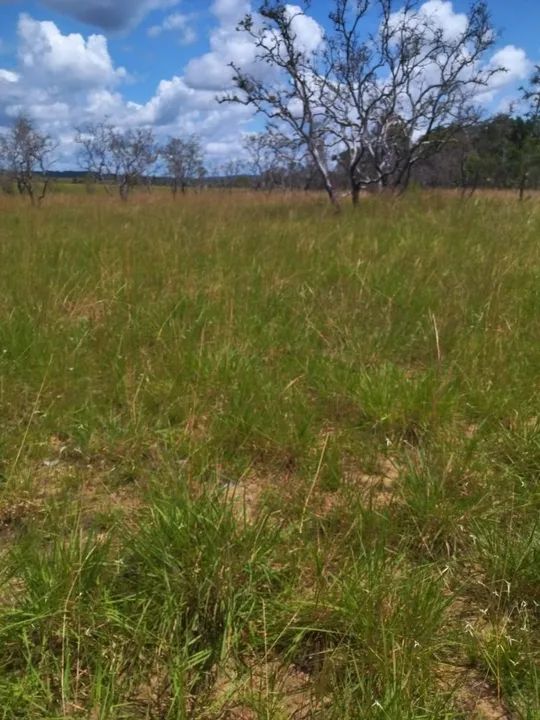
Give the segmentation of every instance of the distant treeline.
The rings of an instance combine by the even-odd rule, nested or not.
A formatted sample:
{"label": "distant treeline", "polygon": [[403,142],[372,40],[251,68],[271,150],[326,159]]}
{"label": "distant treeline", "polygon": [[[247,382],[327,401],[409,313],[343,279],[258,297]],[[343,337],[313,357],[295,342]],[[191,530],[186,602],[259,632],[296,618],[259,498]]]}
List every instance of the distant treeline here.
{"label": "distant treeline", "polygon": [[460,188],[465,192],[473,192],[478,188],[515,189],[522,197],[527,189],[536,189],[540,187],[540,136],[538,121],[501,114],[460,130],[455,134],[451,142],[447,144],[435,155],[417,164],[412,173],[413,179],[422,186],[453,188]]}
{"label": "distant treeline", "polygon": [[[0,187],[5,192],[18,192],[37,204],[43,200],[51,181],[66,181],[91,187],[100,186],[108,193],[116,189],[124,201],[135,187],[169,186],[175,194],[193,188],[213,187],[246,188],[265,191],[280,190],[325,190],[325,181],[311,157],[297,143],[269,130],[246,135],[237,156],[220,165],[206,165],[201,141],[198,137],[172,138],[160,146],[149,128],[121,131],[106,123],[89,125],[77,132],[79,170],[56,171],[52,169],[56,145],[50,137],[40,133],[29,118],[22,116],[15,120],[9,132],[0,137]],[[400,193],[412,183],[418,186],[459,189],[465,194],[473,194],[478,188],[512,189],[523,198],[527,190],[540,189],[540,124],[538,119],[500,114],[494,117],[465,125],[436,129],[422,139],[430,151],[409,166],[406,171],[396,160],[395,172],[384,175],[377,184],[367,184],[364,189],[374,192],[391,189]],[[350,192],[349,159],[347,151],[340,151],[328,159],[330,183],[342,192]],[[405,126],[396,119],[392,127],[391,148],[396,156],[408,157],[409,138]],[[371,157],[367,153],[355,171],[369,177],[374,171]]]}

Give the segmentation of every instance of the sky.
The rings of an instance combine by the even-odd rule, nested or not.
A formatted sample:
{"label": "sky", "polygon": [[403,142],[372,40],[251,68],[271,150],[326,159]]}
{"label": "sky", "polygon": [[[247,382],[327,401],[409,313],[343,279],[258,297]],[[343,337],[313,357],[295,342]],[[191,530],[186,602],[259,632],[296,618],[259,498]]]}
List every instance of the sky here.
{"label": "sky", "polygon": [[[159,139],[172,135],[199,134],[211,165],[237,157],[243,136],[261,126],[248,107],[219,104],[215,98],[231,86],[231,60],[249,68],[254,56],[253,48],[236,29],[239,19],[255,7],[251,0],[0,0],[0,129],[21,111],[29,115],[43,130],[58,139],[58,166],[64,168],[74,164],[73,127],[107,117],[121,127],[151,126]],[[492,0],[489,4],[495,28],[501,34],[487,62],[503,64],[508,71],[496,80],[485,101],[487,111],[504,110],[540,60],[540,2],[536,0]],[[426,0],[424,6],[436,15],[447,29],[461,26],[468,4],[463,0]],[[313,0],[300,32],[307,43],[317,41],[331,5],[331,0]]]}

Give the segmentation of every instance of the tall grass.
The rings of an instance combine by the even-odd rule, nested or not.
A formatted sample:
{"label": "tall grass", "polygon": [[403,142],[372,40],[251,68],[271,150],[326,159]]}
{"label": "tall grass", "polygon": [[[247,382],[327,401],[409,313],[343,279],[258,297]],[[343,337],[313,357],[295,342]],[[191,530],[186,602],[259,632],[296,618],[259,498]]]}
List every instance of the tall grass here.
{"label": "tall grass", "polygon": [[413,194],[402,199],[368,198],[359,212],[335,217],[317,197],[216,193],[198,194],[175,203],[158,192],[121,205],[112,197],[56,194],[36,212],[13,199],[0,199],[0,718],[113,718],[341,718],[540,718],[540,548],[539,531],[540,205],[494,196],[465,201],[443,194]]}

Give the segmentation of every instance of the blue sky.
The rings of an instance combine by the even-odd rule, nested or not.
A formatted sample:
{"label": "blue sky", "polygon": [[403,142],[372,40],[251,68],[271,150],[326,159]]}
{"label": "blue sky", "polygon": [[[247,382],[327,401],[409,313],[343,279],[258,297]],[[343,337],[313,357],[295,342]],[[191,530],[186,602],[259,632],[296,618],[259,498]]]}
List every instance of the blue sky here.
{"label": "blue sky", "polygon": [[[153,126],[158,137],[176,133],[199,133],[204,143],[209,157],[217,162],[235,156],[243,133],[254,127],[250,112],[243,107],[218,105],[214,97],[228,87],[230,74],[226,64],[231,60],[249,62],[250,49],[235,31],[236,22],[253,4],[248,0],[0,0],[0,126],[6,124],[12,116],[23,110],[58,138],[66,163],[72,151],[72,125],[106,116],[123,125],[136,124]],[[493,109],[503,108],[529,74],[534,63],[540,62],[540,3],[535,0],[492,0],[489,4],[495,28],[501,31],[498,51],[509,71],[492,96]],[[461,0],[426,0],[427,4],[440,12],[441,22],[450,24],[457,21],[469,4]],[[331,0],[312,0],[309,12],[317,21],[324,24]],[[316,26],[307,24],[304,31],[309,35]]]}

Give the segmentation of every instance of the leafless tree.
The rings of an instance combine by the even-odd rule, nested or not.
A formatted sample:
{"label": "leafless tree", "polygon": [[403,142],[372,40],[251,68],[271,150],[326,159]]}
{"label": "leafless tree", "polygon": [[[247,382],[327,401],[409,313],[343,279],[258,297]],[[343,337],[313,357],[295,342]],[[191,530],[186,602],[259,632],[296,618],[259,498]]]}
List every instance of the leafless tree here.
{"label": "leafless tree", "polygon": [[[438,151],[466,126],[477,121],[476,98],[499,68],[482,66],[482,58],[496,39],[485,2],[473,2],[462,30],[449,30],[417,0],[407,0],[398,11],[393,0],[335,0],[334,10],[330,15],[332,29],[324,50],[326,75],[319,79],[322,99],[337,146],[343,145],[353,202],[358,202],[359,192],[364,187],[406,183],[414,163]],[[368,11],[378,13],[377,31],[367,36],[362,30]]]}
{"label": "leafless tree", "polygon": [[[256,47],[259,67],[269,67],[271,72],[254,74],[234,65],[236,91],[222,100],[250,105],[266,116],[274,128],[287,127],[292,136],[302,142],[320,174],[331,201],[338,205],[331,174],[332,160],[345,166],[353,202],[357,204],[362,187],[405,184],[415,163],[441,149],[452,137],[453,132],[476,119],[476,99],[495,73],[502,70],[481,62],[496,39],[485,3],[476,1],[471,5],[464,28],[456,32],[443,28],[435,16],[418,0],[407,0],[400,6],[393,0],[333,0],[329,32],[316,49],[303,49],[296,30],[303,12],[283,2],[265,0],[258,15],[248,15],[239,26],[240,31],[249,35]],[[366,32],[375,16],[374,32]]]}
{"label": "leafless tree", "polygon": [[112,171],[121,198],[126,201],[130,192],[133,188],[145,181],[158,158],[158,151],[152,129],[138,128],[122,132],[114,129],[109,132],[109,149]]}
{"label": "leafless tree", "polygon": [[3,159],[3,163],[6,175],[14,182],[20,194],[28,197],[33,205],[41,203],[45,198],[49,185],[49,167],[51,160],[51,155],[56,146],[49,136],[38,131],[31,120],[26,115],[20,115],[14,121],[11,128],[0,139],[0,155]]}
{"label": "leafless tree", "polygon": [[289,135],[267,128],[265,131],[248,135],[243,142],[247,158],[247,165],[256,189],[271,190],[276,188],[287,189],[301,188],[306,190],[310,188],[317,171],[303,145]]}
{"label": "leafless tree", "polygon": [[148,180],[148,175],[158,157],[158,150],[152,130],[139,128],[120,131],[107,121],[102,121],[78,128],[75,140],[80,146],[79,161],[84,170],[97,182],[103,183],[106,189],[108,179],[117,186],[120,197],[126,201],[132,188]]}
{"label": "leafless tree", "polygon": [[240,159],[231,159],[217,166],[217,173],[221,178],[224,186],[230,189],[236,186],[242,185],[249,172],[249,171],[244,160]]}
{"label": "leafless tree", "polygon": [[279,173],[277,156],[269,140],[269,134],[265,132],[251,133],[244,138],[243,145],[247,159],[247,165],[249,173],[252,178],[255,189],[262,189],[269,190],[276,186],[278,174]]}
{"label": "leafless tree", "polygon": [[267,117],[271,129],[282,134],[285,127],[293,138],[304,145],[319,173],[331,202],[337,207],[339,203],[331,177],[326,140],[328,132],[324,108],[320,101],[320,89],[313,79],[318,75],[324,74],[324,68],[319,66],[317,54],[305,49],[299,44],[295,24],[299,14],[287,4],[265,2],[259,10],[259,16],[247,15],[239,26],[239,30],[249,36],[254,44],[260,66],[268,70],[268,77],[257,77],[233,63],[234,82],[238,91],[221,97],[221,102],[233,102],[251,106]]}
{"label": "leafless tree", "polygon": [[160,154],[165,164],[166,170],[172,182],[172,192],[175,197],[180,189],[183,194],[190,183],[201,180],[205,176],[205,171],[202,146],[198,137],[194,135],[184,140],[177,137],[171,137],[161,150]]}
{"label": "leafless tree", "polygon": [[77,133],[74,140],[80,147],[78,155],[79,163],[81,167],[93,181],[103,184],[108,192],[107,180],[112,176],[112,159],[110,150],[111,138],[114,132],[114,127],[104,120],[103,122],[93,123],[77,128]]}

